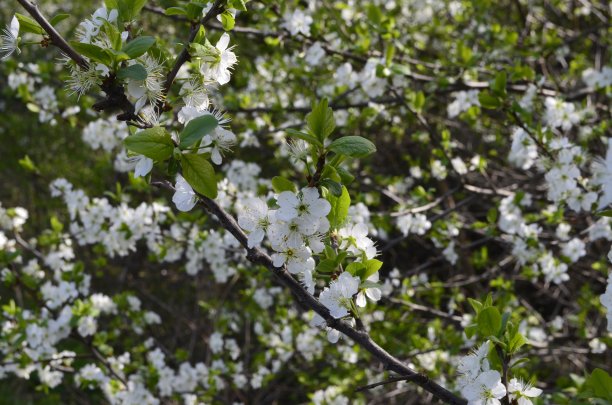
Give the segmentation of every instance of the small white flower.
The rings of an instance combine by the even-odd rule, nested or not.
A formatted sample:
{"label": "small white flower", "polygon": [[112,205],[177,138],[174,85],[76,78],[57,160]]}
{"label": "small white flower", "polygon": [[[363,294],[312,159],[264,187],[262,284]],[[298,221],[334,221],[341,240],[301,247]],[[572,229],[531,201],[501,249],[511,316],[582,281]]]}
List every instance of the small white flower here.
{"label": "small white flower", "polygon": [[19,27],[20,29],[19,21],[15,15],[10,24],[4,29],[0,35],[0,60],[3,60],[9,57],[16,51],[18,55],[22,51],[18,48],[19,40]]}
{"label": "small white flower", "polygon": [[278,219],[286,221],[299,217],[305,221],[310,221],[315,222],[329,213],[331,206],[327,200],[320,198],[318,189],[309,187],[303,189],[299,195],[286,190],[278,195],[277,202],[280,207],[277,212]]}
{"label": "small white flower", "polygon": [[516,399],[518,405],[533,405],[531,398],[534,398],[540,396],[542,392],[542,390],[531,386],[514,378],[509,381],[508,386],[508,396],[511,401],[515,401]]}
{"label": "small white flower", "polygon": [[329,309],[330,315],[337,319],[342,318],[349,314],[348,309],[350,309],[352,305],[352,296],[358,293],[360,279],[347,272],[343,272],[339,277],[320,293],[319,300],[323,305]]}
{"label": "small white flower", "polygon": [[308,36],[310,32],[310,26],[313,22],[313,18],[309,15],[303,12],[302,10],[297,9],[292,12],[288,12],[283,16],[284,21],[282,26],[290,32],[293,37],[301,33],[306,36]]}
{"label": "small white flower", "polygon": [[202,65],[200,70],[205,79],[216,81],[221,85],[227,84],[230,80],[231,75],[230,71],[235,63],[237,62],[237,57],[232,51],[232,47],[228,48],[230,38],[228,34],[224,33],[215,46],[216,51],[215,60],[213,61],[205,61]]}
{"label": "small white flower", "polygon": [[501,381],[501,376],[499,372],[494,370],[490,370],[482,373],[471,383],[464,387],[461,391],[462,395],[468,400],[468,405],[500,405],[501,403],[500,399],[506,396],[506,388]]}
{"label": "small white flower", "polygon": [[357,306],[362,307],[366,307],[366,297],[375,302],[381,299],[382,293],[379,285],[374,283],[378,283],[379,279],[379,273],[377,272],[372,275],[366,280],[366,287],[361,288],[356,298],[356,302]]}
{"label": "small white flower", "polygon": [[205,151],[210,151],[212,162],[218,165],[222,164],[222,157],[224,152],[229,151],[236,141],[236,135],[232,132],[220,126],[217,126],[212,133],[204,136],[201,145],[208,147],[202,150]]}
{"label": "small white flower", "polygon": [[294,274],[298,274],[314,270],[315,266],[314,260],[311,256],[311,252],[309,248],[305,246],[301,246],[296,248],[286,247],[277,247],[273,248],[278,252],[272,255],[273,265],[276,267],[281,267],[286,264],[288,272]]}
{"label": "small white flower", "polygon": [[248,247],[252,248],[256,245],[262,242],[265,235],[271,223],[271,214],[265,201],[258,198],[252,198],[247,201],[244,211],[240,212],[238,216],[238,223],[244,230],[248,232]]}
{"label": "small white flower", "polygon": [[197,201],[197,197],[193,189],[181,175],[177,175],[175,187],[175,192],[173,196],[172,200],[175,204],[178,210],[185,212],[190,211],[195,205]]}

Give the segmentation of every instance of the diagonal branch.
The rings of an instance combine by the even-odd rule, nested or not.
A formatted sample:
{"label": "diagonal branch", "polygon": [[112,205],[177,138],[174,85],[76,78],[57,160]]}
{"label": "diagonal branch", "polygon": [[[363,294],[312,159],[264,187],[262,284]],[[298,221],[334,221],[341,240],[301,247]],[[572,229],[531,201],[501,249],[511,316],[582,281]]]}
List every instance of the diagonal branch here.
{"label": "diagonal branch", "polygon": [[[252,263],[262,265],[272,272],[292,293],[300,305],[306,309],[313,310],[323,318],[328,326],[339,331],[350,338],[384,364],[385,368],[398,374],[405,380],[412,381],[438,399],[453,405],[466,405],[466,401],[422,374],[416,372],[386,351],[373,340],[367,332],[355,329],[345,322],[331,316],[327,308],[312,295],[308,293],[300,283],[283,267],[278,268],[274,266],[271,257],[259,247],[249,248],[247,243],[248,237],[242,230],[234,218],[213,200],[199,195],[200,201],[209,213],[215,215],[223,228],[232,234],[247,251],[247,259]],[[168,181],[151,183],[171,190],[175,189]]]}
{"label": "diagonal branch", "polygon": [[89,67],[88,62],[67,43],[64,39],[46,19],[40,12],[36,3],[28,0],[17,0],[34,19],[44,30],[48,35],[51,40],[52,44],[59,48],[62,52],[77,63],[81,68],[86,69]]}

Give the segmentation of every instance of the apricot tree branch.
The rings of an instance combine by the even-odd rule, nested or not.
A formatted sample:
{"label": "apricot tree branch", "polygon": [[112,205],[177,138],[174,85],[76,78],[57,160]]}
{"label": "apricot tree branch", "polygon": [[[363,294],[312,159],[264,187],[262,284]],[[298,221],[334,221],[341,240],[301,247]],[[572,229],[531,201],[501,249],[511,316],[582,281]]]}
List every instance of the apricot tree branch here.
{"label": "apricot tree branch", "polygon": [[[275,267],[271,258],[267,253],[258,247],[248,248],[248,237],[242,230],[234,218],[213,200],[203,196],[199,196],[201,203],[209,213],[216,216],[222,227],[232,234],[247,251],[247,259],[252,263],[262,265],[274,274],[280,282],[290,290],[298,302],[303,308],[314,311],[323,318],[328,326],[342,333],[366,350],[384,365],[386,369],[398,374],[404,380],[412,381],[438,399],[452,405],[466,405],[466,401],[422,374],[416,372],[381,347],[371,338],[367,332],[358,330],[341,320],[331,316],[327,308],[305,289],[288,271],[285,267]],[[166,181],[151,183],[174,191],[173,185]]]}

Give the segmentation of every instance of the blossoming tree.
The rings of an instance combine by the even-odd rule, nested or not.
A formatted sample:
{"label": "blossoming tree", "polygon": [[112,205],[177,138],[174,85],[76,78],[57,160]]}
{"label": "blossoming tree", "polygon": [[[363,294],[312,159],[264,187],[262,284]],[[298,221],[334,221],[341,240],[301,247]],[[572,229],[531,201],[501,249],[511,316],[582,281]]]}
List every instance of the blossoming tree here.
{"label": "blossoming tree", "polygon": [[528,404],[609,403],[612,399],[612,271],[612,141],[610,135],[609,8],[601,2],[515,1],[505,4],[486,1],[292,1],[200,0],[186,1],[106,0],[101,4],[49,2],[39,6],[29,0],[11,1],[0,13],[8,22],[0,38],[2,166],[4,188],[0,210],[0,389],[11,403],[214,404],[306,403],[323,404],[373,403]]}

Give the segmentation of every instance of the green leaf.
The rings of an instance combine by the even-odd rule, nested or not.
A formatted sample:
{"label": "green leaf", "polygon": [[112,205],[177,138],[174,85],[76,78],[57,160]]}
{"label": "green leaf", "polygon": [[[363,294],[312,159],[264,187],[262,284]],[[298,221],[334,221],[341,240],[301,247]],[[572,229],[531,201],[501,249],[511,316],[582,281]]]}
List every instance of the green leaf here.
{"label": "green leaf", "polygon": [[183,130],[180,135],[180,148],[185,149],[191,146],[200,140],[206,135],[211,133],[218,125],[217,119],[211,114],[207,114],[190,120]]}
{"label": "green leaf", "polygon": [[123,141],[127,149],[133,152],[138,153],[157,161],[162,161],[171,157],[174,149],[174,145],[170,135],[166,130],[160,127],[153,127],[142,131],[128,137]]}
{"label": "green leaf", "polygon": [[125,53],[132,59],[136,58],[146,53],[148,49],[152,47],[155,42],[155,38],[150,36],[141,36],[132,40],[125,45],[122,50]]}
{"label": "green leaf", "polygon": [[351,183],[354,181],[355,177],[342,167],[337,167],[336,170],[340,177],[342,183],[346,185]]}
{"label": "green leaf", "polygon": [[612,210],[605,210],[603,211],[598,212],[595,214],[599,216],[612,217]]}
{"label": "green leaf", "polygon": [[483,337],[490,336],[495,336],[499,331],[501,327],[502,321],[501,315],[496,307],[487,307],[480,311],[477,322],[479,331]]}
{"label": "green leaf", "polygon": [[235,20],[233,15],[227,10],[220,15],[221,17],[222,24],[225,31],[230,31],[234,28],[235,24]]}
{"label": "green leaf", "polygon": [[329,145],[328,149],[336,153],[356,158],[362,158],[376,152],[376,147],[371,141],[359,136],[345,136],[335,140]]}
{"label": "green leaf", "polygon": [[141,81],[145,80],[147,77],[147,72],[144,66],[140,64],[134,64],[120,69],[117,73],[117,78],[122,79],[131,79]]}
{"label": "green leaf", "polygon": [[147,0],[118,0],[117,2],[119,14],[121,19],[126,22],[129,22],[136,18],[144,6]]}
{"label": "green leaf", "polygon": [[42,35],[45,33],[44,29],[33,19],[28,16],[19,13],[15,13],[15,17],[19,20],[19,32],[25,32],[37,34]]}
{"label": "green leaf", "polygon": [[50,19],[50,23],[53,27],[54,26],[65,19],[71,16],[69,15],[71,14],[63,13],[59,13],[61,14],[57,14]]}
{"label": "green leaf", "polygon": [[346,266],[345,271],[349,272],[351,275],[355,276],[361,271],[365,269],[365,265],[363,263],[359,262],[353,262]]}
{"label": "green leaf", "polygon": [[95,61],[100,62],[108,66],[112,65],[113,59],[104,49],[95,45],[73,41],[71,41],[70,44],[76,51],[82,55]]}
{"label": "green leaf", "polygon": [[23,158],[18,161],[19,165],[25,170],[29,172],[38,172],[38,169],[34,163],[28,155],[25,155]]}
{"label": "green leaf", "polygon": [[499,98],[492,95],[489,92],[483,91],[481,92],[480,92],[478,97],[481,106],[487,109],[495,109],[499,108],[502,104]]}
{"label": "green leaf", "polygon": [[343,224],[346,219],[350,205],[351,201],[350,196],[346,187],[342,186],[341,194],[338,198],[332,194],[328,195],[327,199],[330,203],[331,207],[330,211],[327,217],[330,223],[330,227],[333,229],[336,229]]}
{"label": "green leaf", "polygon": [[197,20],[202,15],[202,11],[204,7],[204,3],[195,2],[191,2],[186,5],[186,10],[188,18],[193,20]]}
{"label": "green leaf", "polygon": [[591,388],[596,397],[612,400],[612,378],[607,372],[600,368],[596,368],[586,380],[585,383],[587,387]]}
{"label": "green leaf", "polygon": [[231,8],[242,11],[247,11],[246,4],[249,0],[229,0],[228,3],[228,8]]}
{"label": "green leaf", "polygon": [[328,105],[328,101],[324,97],[318,104],[314,105],[311,112],[306,117],[308,127],[312,134],[314,134],[318,140],[322,142],[332,133],[335,128],[335,122],[332,109]]}
{"label": "green leaf", "polygon": [[508,344],[508,350],[509,354],[512,354],[518,351],[521,347],[527,343],[526,339],[524,337],[521,333],[517,332],[516,332],[512,338],[510,340]]}
{"label": "green leaf", "polygon": [[217,183],[213,167],[208,161],[204,155],[198,154],[188,154],[181,156],[182,173],[187,182],[192,186],[195,191],[209,198],[214,199],[217,195]]}
{"label": "green leaf", "polygon": [[331,179],[327,178],[320,181],[321,185],[326,187],[334,196],[339,197],[341,196],[343,190],[342,189],[342,185]]}
{"label": "green leaf", "polygon": [[317,272],[326,273],[332,273],[337,267],[336,261],[332,259],[325,259],[320,261],[318,265],[316,266],[316,270]]}
{"label": "green leaf", "polygon": [[379,260],[375,259],[370,259],[365,262],[365,271],[360,276],[363,281],[367,280],[368,278],[374,274],[379,271],[383,264],[383,262]]}
{"label": "green leaf", "polygon": [[293,182],[281,176],[276,176],[272,178],[272,185],[275,192],[280,193],[284,191],[287,191],[296,192],[296,187]]}
{"label": "green leaf", "polygon": [[169,16],[176,15],[187,15],[187,12],[185,8],[181,7],[168,7],[164,12],[164,14]]}
{"label": "green leaf", "polygon": [[290,128],[285,131],[289,134],[289,135],[296,138],[301,139],[309,143],[310,144],[315,145],[323,148],[323,144],[315,137],[314,136],[304,132],[298,131]]}
{"label": "green leaf", "polygon": [[464,330],[464,331],[468,339],[470,339],[476,334],[477,330],[477,325],[475,324],[474,324],[467,326]]}
{"label": "green leaf", "polygon": [[493,81],[490,85],[492,92],[497,95],[502,97],[506,95],[506,88],[507,80],[506,73],[505,71],[501,71],[496,75],[494,80]]}

